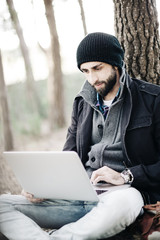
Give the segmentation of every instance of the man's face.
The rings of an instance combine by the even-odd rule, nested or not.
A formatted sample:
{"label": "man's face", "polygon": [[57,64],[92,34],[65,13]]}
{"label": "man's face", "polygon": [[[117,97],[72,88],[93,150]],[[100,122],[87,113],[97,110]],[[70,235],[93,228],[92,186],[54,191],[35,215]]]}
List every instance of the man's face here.
{"label": "man's face", "polygon": [[117,81],[118,81],[117,76],[117,71],[116,67],[114,67],[106,63],[100,62],[87,62],[80,65],[81,70],[85,75],[88,81],[96,90],[102,97],[103,98],[113,89]]}

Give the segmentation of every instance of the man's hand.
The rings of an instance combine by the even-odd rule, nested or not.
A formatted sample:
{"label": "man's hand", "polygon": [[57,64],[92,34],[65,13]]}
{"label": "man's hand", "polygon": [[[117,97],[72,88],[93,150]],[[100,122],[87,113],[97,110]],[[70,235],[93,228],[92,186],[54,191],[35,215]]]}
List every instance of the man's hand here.
{"label": "man's hand", "polygon": [[95,185],[100,181],[104,181],[108,183],[110,183],[114,185],[123,185],[124,183],[124,179],[122,178],[120,173],[106,166],[105,166],[101,168],[100,168],[92,173],[91,180],[91,182]]}
{"label": "man's hand", "polygon": [[33,194],[26,192],[23,190],[22,189],[21,195],[25,197],[26,197],[26,199],[33,203],[39,203],[43,201],[44,201],[44,199],[36,198],[34,198]]}

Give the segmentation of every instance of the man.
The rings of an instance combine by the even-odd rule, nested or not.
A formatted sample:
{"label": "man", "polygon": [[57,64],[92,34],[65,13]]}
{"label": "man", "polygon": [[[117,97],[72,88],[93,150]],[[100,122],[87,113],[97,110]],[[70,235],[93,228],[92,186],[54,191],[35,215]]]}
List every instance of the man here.
{"label": "man", "polygon": [[[93,184],[103,181],[116,185],[130,184],[129,188],[101,194],[99,203],[91,202],[59,200],[54,201],[48,200],[35,199],[32,195],[23,191],[21,196],[2,195],[0,201],[0,231],[10,239],[20,240],[71,239],[79,240],[108,238],[120,232],[136,220],[141,213],[144,202],[153,203],[160,199],[160,194],[159,190],[160,184],[160,110],[160,87],[135,79],[131,79],[124,68],[123,59],[123,51],[118,41],[114,36],[103,33],[91,33],[84,38],[79,45],[77,51],[77,61],[78,67],[83,73],[87,80],[82,89],[74,101],[71,126],[69,128],[64,150],[77,151]],[[43,231],[40,227],[54,228],[59,229],[48,234]]]}

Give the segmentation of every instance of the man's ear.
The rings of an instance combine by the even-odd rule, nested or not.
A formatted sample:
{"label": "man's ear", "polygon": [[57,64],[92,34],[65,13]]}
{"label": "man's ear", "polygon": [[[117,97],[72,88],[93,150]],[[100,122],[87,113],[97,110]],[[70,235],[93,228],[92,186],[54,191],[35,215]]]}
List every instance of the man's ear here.
{"label": "man's ear", "polygon": [[113,69],[117,71],[119,70],[117,66],[113,66]]}

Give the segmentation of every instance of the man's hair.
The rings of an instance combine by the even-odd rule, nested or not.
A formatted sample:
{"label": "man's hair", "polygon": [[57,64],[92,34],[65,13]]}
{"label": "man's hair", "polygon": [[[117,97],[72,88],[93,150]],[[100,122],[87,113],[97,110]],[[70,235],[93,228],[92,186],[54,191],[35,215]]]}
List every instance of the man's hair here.
{"label": "man's hair", "polygon": [[124,54],[124,52],[120,45],[120,44],[116,37],[112,35],[100,32],[94,32],[96,33],[91,33],[86,36],[80,43],[77,49],[77,65],[80,70],[80,66],[82,63],[95,61],[104,62],[109,64],[113,66],[118,66],[116,67],[121,68],[123,64]]}

